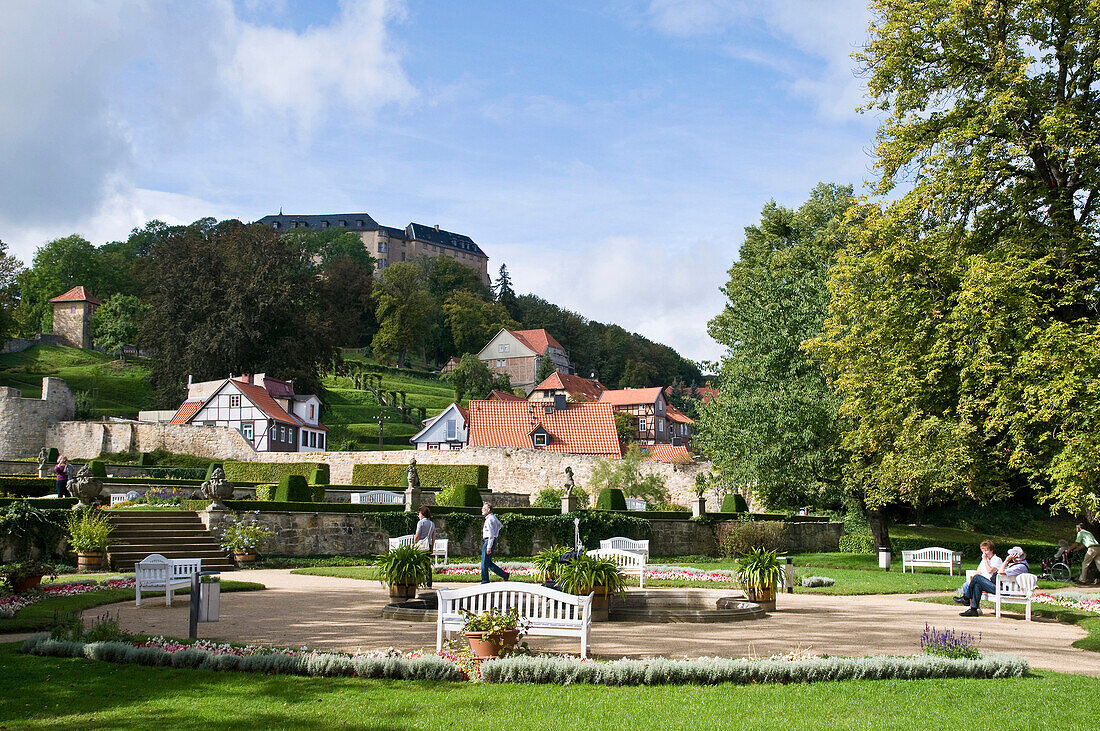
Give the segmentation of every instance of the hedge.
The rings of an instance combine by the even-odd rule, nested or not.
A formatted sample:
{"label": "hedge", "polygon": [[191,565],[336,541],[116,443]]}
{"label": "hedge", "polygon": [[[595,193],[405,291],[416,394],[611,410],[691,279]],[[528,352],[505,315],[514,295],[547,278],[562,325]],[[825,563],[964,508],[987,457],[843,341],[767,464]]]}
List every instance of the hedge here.
{"label": "hedge", "polygon": [[720,512],[737,513],[744,513],[748,512],[748,506],[743,496],[737,493],[729,493],[724,498],[720,508]]}
{"label": "hedge", "polygon": [[844,553],[859,554],[876,554],[876,549],[873,537],[866,535],[842,535],[839,540],[839,550]]}
{"label": "hedge", "polygon": [[[307,512],[328,513],[400,512],[404,510],[403,506],[397,505],[385,505],[317,502],[287,502],[256,500],[227,500],[223,502],[229,509],[237,511]],[[184,500],[179,507],[183,510],[204,510],[210,500]]]}
{"label": "hedge", "polygon": [[314,471],[320,467],[320,463],[312,462],[291,462],[287,463],[271,462],[248,462],[226,461],[222,465],[227,480],[233,483],[245,482],[250,483],[277,483],[286,475],[297,475],[308,479]]}
{"label": "hedge", "polygon": [[326,485],[330,483],[330,470],[328,464],[322,463],[317,466],[317,468],[312,471],[309,477],[310,484],[315,485]]}
{"label": "hedge", "polygon": [[107,478],[106,463],[101,460],[95,459],[88,463],[91,469],[91,473],[92,477],[101,478]]}
{"label": "hedge", "polygon": [[204,477],[204,480],[209,480],[213,475],[214,470],[218,468],[222,468],[224,473],[224,464],[221,462],[212,462],[207,466]]}
{"label": "hedge", "polygon": [[305,476],[299,475],[284,475],[279,481],[274,493],[274,500],[277,502],[313,502],[313,496]]}
{"label": "hedge", "polygon": [[472,507],[480,510],[483,503],[480,492],[473,484],[468,484],[446,489],[437,494],[436,504],[442,506],[465,507]]}
{"label": "hedge", "polygon": [[0,476],[0,495],[16,497],[37,497],[52,493],[56,495],[56,481],[52,478],[40,478],[30,475],[25,476]]}
{"label": "hedge", "polygon": [[[443,488],[466,484],[472,484],[482,491],[488,491],[488,465],[457,465],[417,464],[417,474],[422,488]],[[408,488],[407,472],[409,466],[402,464],[357,464],[353,466],[352,484],[381,486],[385,489]]]}
{"label": "hedge", "polygon": [[[43,498],[30,501],[31,505],[37,508],[45,510],[54,509],[68,509],[77,504],[77,498]],[[25,498],[20,498],[0,497],[0,507],[4,507],[16,502],[22,502]]]}
{"label": "hedge", "polygon": [[613,488],[603,488],[599,492],[595,508],[601,510],[626,511],[626,505],[624,493],[621,489]]}
{"label": "hedge", "polygon": [[[913,538],[891,538],[891,549],[894,554],[899,554],[904,550],[917,550],[935,546],[962,553],[964,561],[981,561],[981,555],[978,538],[968,542],[950,541],[945,541],[937,539]],[[996,554],[1003,556],[1008,549],[1014,546],[1022,547],[1027,555],[1027,559],[1034,572],[1038,570],[1040,560],[1053,555],[1058,547],[1052,543],[1023,543],[1015,542],[1008,544],[996,542]]]}

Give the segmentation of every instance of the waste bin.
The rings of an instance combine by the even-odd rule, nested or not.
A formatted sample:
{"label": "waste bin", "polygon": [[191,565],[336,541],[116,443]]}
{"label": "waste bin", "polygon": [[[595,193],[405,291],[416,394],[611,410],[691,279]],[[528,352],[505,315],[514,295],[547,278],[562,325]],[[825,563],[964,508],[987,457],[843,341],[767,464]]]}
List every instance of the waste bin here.
{"label": "waste bin", "polygon": [[200,589],[199,594],[198,622],[215,622],[220,620],[220,577],[216,575],[201,575],[199,585]]}
{"label": "waste bin", "polygon": [[891,548],[882,548],[878,548],[879,565],[881,569],[889,570],[891,563]]}

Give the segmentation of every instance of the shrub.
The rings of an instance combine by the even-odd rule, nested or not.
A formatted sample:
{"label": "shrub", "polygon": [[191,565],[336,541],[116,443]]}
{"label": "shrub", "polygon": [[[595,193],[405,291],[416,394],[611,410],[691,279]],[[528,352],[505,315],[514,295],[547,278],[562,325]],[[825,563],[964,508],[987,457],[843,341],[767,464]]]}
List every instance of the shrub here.
{"label": "shrub", "polygon": [[920,639],[921,651],[926,655],[956,659],[980,659],[981,654],[977,647],[980,642],[980,633],[976,639],[973,634],[964,631],[958,632],[953,629],[938,630],[926,623],[924,631]]}
{"label": "shrub", "polygon": [[310,484],[315,485],[325,485],[330,484],[330,472],[328,464],[320,464],[310,473],[309,480]]}
{"label": "shrub", "polygon": [[480,508],[483,503],[479,490],[473,484],[466,484],[451,488],[443,489],[436,497],[436,504],[443,506]]}
{"label": "shrub", "polygon": [[716,536],[720,554],[726,557],[735,557],[743,555],[754,549],[762,549],[770,551],[781,551],[784,545],[786,527],[784,523],[775,521],[728,521],[719,524],[716,529]]}
{"label": "shrub", "polygon": [[107,477],[106,464],[103,460],[96,459],[91,461],[88,463],[91,469],[92,476],[98,478],[103,478]]}
{"label": "shrub", "polygon": [[844,553],[861,554],[876,554],[876,549],[873,537],[868,535],[842,535],[839,540],[839,551]]}
{"label": "shrub", "polygon": [[40,497],[55,492],[55,481],[52,477],[42,478],[30,476],[6,476],[0,476],[0,495],[18,497]]}
{"label": "shrub", "polygon": [[599,493],[596,504],[596,510],[626,510],[626,506],[625,497],[622,490],[617,488],[602,488]]}
{"label": "shrub", "polygon": [[280,502],[313,502],[313,493],[303,475],[284,475],[279,481],[275,489],[275,501]]}
{"label": "shrub", "polygon": [[[443,488],[466,484],[474,484],[479,490],[488,491],[488,465],[449,465],[417,464],[417,473],[422,488]],[[353,467],[352,484],[375,486],[386,488],[407,488],[407,465],[397,464],[358,464]]]}
{"label": "shrub", "polygon": [[150,466],[154,464],[154,462],[149,452],[142,452],[139,456],[137,463],[138,466]]}
{"label": "shrub", "polygon": [[724,498],[720,508],[720,512],[737,513],[744,513],[748,512],[748,508],[747,503],[742,495],[735,493],[728,493]]}
{"label": "shrub", "polygon": [[95,508],[86,508],[74,512],[69,518],[67,526],[69,535],[70,548],[77,553],[89,553],[106,551],[110,535],[114,528],[105,512]]}
{"label": "shrub", "polygon": [[259,501],[274,501],[276,484],[260,484],[255,487],[255,499]]}
{"label": "shrub", "polygon": [[321,503],[325,501],[326,485],[322,484],[318,485],[314,485],[310,486],[310,489],[312,502]]}
{"label": "shrub", "polygon": [[307,479],[320,465],[315,462],[296,462],[288,463],[266,462],[244,462],[226,461],[222,466],[227,479],[231,482],[268,483],[277,483],[286,475],[297,475]]}
{"label": "shrub", "polygon": [[650,510],[645,512],[660,512],[683,513],[691,513],[691,508],[673,503],[665,502],[655,506]]}
{"label": "shrub", "polygon": [[[564,494],[564,488],[556,488],[548,486],[537,492],[531,501],[531,507],[561,508],[561,499]],[[580,507],[585,508],[589,506],[590,502],[590,497],[587,491],[578,486],[574,486],[573,491],[574,496],[578,498]]]}
{"label": "shrub", "polygon": [[272,534],[271,530],[254,519],[250,520],[244,520],[239,517],[232,522],[227,524],[222,528],[221,543],[222,550],[247,553],[255,553],[268,537]]}

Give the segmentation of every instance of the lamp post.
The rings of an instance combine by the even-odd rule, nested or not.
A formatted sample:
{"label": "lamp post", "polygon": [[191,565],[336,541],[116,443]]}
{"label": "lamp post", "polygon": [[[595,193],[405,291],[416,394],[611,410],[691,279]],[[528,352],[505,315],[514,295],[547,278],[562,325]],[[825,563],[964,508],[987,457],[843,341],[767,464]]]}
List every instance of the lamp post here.
{"label": "lamp post", "polygon": [[383,447],[383,440],[384,418],[381,412],[378,417],[378,425],[379,429],[378,442],[378,448],[380,452]]}

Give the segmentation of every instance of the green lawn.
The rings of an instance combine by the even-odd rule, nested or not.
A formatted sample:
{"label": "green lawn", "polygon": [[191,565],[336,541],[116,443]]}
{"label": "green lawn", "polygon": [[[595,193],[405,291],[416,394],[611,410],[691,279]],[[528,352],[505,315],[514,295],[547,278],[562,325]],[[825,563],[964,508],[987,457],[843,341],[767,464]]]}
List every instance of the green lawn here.
{"label": "green lawn", "polygon": [[153,401],[153,391],[147,379],[150,369],[148,359],[135,359],[123,362],[94,351],[58,346],[35,346],[25,351],[0,355],[0,385],[18,388],[24,397],[40,398],[43,378],[49,376],[63,378],[73,392],[88,392],[93,395],[92,411],[95,416],[128,416],[136,418],[138,411],[150,408]]}
{"label": "green lawn", "polygon": [[[1032,616],[1052,618],[1063,622],[1080,626],[1089,633],[1086,637],[1074,642],[1073,646],[1087,651],[1100,652],[1100,615],[1064,607],[1037,604],[1032,602]],[[1006,603],[1002,603],[1002,611],[1023,615],[1026,607],[1022,604]],[[952,604],[951,598],[940,597],[929,597],[916,600],[933,603]],[[982,602],[981,606],[983,611],[995,612],[995,605],[990,602]],[[960,611],[966,608],[960,606]]]}
{"label": "green lawn", "polygon": [[[21,609],[11,618],[0,618],[0,633],[25,632],[47,629],[52,625],[56,615],[82,611],[96,607],[114,603],[135,600],[135,589],[114,588],[65,597],[50,597]],[[224,580],[222,584],[222,592],[263,590],[265,587],[262,583]],[[190,591],[189,586],[173,592],[177,595],[187,595]],[[163,592],[143,592],[143,601],[145,596],[163,596]]]}
{"label": "green lawn", "polygon": [[1043,672],[1028,678],[993,680],[850,681],[778,686],[671,686],[616,688],[593,686],[493,685],[254,675],[112,664],[80,659],[43,658],[19,655],[17,645],[0,645],[0,671],[5,679],[5,692],[0,695],[0,726],[11,728],[138,729],[156,727],[214,729],[265,728],[325,729],[340,726],[368,729],[503,728],[523,729],[594,728],[606,729],[671,728],[709,729],[766,726],[821,729],[844,728],[891,729],[970,727],[979,717],[982,728],[1084,728],[1093,716],[1097,682],[1095,678]]}

